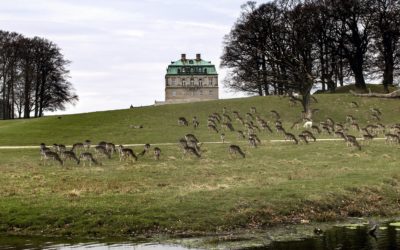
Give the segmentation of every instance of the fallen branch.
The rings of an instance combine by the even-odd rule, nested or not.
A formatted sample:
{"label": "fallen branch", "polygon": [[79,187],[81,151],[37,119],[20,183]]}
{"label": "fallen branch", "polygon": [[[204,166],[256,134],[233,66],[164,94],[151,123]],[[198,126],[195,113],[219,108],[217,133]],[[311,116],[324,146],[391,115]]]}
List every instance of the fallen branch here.
{"label": "fallen branch", "polygon": [[393,91],[394,92],[384,94],[380,93],[374,93],[369,90],[369,93],[357,93],[351,90],[350,91],[351,94],[355,96],[368,97],[388,98],[400,98],[400,88],[399,90]]}

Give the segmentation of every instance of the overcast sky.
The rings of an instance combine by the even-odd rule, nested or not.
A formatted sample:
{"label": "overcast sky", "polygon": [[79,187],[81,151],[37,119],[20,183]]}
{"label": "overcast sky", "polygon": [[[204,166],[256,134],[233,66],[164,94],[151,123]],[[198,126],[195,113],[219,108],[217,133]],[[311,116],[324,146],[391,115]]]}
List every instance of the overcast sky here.
{"label": "overcast sky", "polygon": [[66,59],[73,62],[69,65],[71,80],[80,99],[76,106],[70,106],[65,113],[77,113],[104,110],[128,108],[131,104],[135,106],[150,105],[156,100],[164,100],[164,79],[167,65],[172,61],[180,59],[180,53],[186,53],[188,58],[194,58],[196,53],[201,53],[204,59],[212,61],[217,67],[220,79],[220,98],[226,98],[238,96],[223,88],[222,83],[225,73],[219,68],[223,36],[228,33],[240,13],[240,7],[246,0],[78,0],[0,0],[0,29],[17,32],[29,37],[37,36],[46,38],[54,42],[61,48]]}

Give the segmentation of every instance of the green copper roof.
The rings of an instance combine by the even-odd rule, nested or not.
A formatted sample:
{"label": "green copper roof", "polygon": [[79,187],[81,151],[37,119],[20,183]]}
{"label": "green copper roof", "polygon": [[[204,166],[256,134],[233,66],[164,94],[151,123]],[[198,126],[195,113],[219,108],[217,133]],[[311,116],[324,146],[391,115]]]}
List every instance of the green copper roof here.
{"label": "green copper roof", "polygon": [[173,62],[168,66],[167,71],[167,75],[184,75],[193,74],[212,75],[216,75],[217,73],[215,66],[211,63],[211,62],[203,60],[188,59],[184,60],[180,60]]}

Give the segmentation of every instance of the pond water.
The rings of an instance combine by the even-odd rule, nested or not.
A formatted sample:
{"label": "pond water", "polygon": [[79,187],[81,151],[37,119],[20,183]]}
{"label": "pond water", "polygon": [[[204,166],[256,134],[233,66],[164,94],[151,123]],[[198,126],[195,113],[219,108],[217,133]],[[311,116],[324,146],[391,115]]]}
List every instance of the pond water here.
{"label": "pond water", "polygon": [[[239,249],[256,250],[260,249],[275,250],[361,250],[400,249],[400,225],[381,224],[373,235],[369,233],[370,225],[360,224],[350,224],[345,226],[336,226],[323,232],[322,234],[304,238],[299,238],[295,237],[291,240],[282,240],[286,237],[275,239],[272,237],[257,246],[253,244],[245,244],[233,246],[219,242],[212,245],[205,243],[202,247],[194,248],[186,247],[185,240],[181,241],[184,246],[171,244],[153,243],[115,242],[110,241],[102,242],[89,242],[43,238],[33,238],[10,236],[0,236],[0,249],[60,249],[64,250],[69,249],[86,249],[97,250],[114,249],[155,250],[159,250],[163,249],[168,250],[205,249]],[[199,246],[202,244],[195,244]]]}

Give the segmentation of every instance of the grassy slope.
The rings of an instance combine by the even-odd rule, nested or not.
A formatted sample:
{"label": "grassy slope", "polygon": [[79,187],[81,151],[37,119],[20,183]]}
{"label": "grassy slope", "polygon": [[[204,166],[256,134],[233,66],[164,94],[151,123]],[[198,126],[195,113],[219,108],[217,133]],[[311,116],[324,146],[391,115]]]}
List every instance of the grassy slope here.
{"label": "grassy slope", "polygon": [[[63,169],[56,165],[42,167],[37,150],[2,150],[0,160],[0,231],[6,232],[104,236],[108,235],[129,235],[141,233],[192,231],[203,232],[259,227],[284,222],[298,223],[303,219],[318,221],[332,220],[349,216],[376,215],[394,215],[398,209],[398,197],[400,193],[400,183],[398,146],[390,146],[381,141],[375,141],[365,146],[361,152],[345,147],[344,142],[320,142],[307,145],[301,145],[265,143],[257,149],[250,149],[246,143],[237,141],[234,133],[226,132],[228,139],[240,144],[247,154],[247,159],[229,159],[226,145],[205,144],[203,159],[183,158],[178,146],[162,146],[162,161],[156,162],[149,155],[133,164],[121,163],[115,158],[98,167],[77,167],[70,163]],[[203,141],[218,141],[218,135],[208,132],[204,126],[207,115],[226,107],[244,114],[252,106],[256,106],[262,116],[271,121],[269,110],[274,109],[280,112],[286,128],[299,117],[300,107],[289,108],[288,100],[275,97],[258,97],[199,103],[139,108],[135,109],[64,116],[60,119],[49,117],[34,120],[0,121],[0,145],[36,145],[41,142],[69,144],[89,138],[94,142],[105,140],[120,143],[173,142],[188,132],[193,132]],[[313,105],[321,110],[315,120],[324,120],[328,116],[338,121],[344,121],[346,114],[353,114],[364,126],[369,120],[368,111],[370,107],[380,108],[383,113],[383,123],[390,124],[398,122],[399,102],[395,100],[367,99],[354,98],[347,95],[318,95],[319,103]],[[190,118],[194,115],[198,115],[202,126],[197,130],[177,126],[176,117],[183,116]],[[350,108],[349,103],[355,99],[360,105],[359,109]],[[129,124],[144,124],[144,129],[130,129]],[[281,138],[277,135],[262,134],[261,139]],[[240,128],[239,124],[234,121],[234,126]]]}

